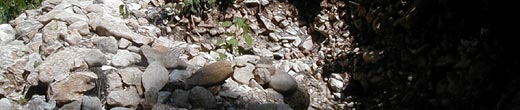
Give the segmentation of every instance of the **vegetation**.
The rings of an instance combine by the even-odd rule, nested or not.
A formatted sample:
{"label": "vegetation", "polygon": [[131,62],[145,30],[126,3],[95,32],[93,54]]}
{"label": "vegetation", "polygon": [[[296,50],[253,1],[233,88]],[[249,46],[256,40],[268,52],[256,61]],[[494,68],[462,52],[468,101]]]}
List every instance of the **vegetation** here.
{"label": "vegetation", "polygon": [[0,23],[4,23],[12,19],[13,19],[23,12],[25,10],[29,9],[33,9],[39,6],[42,0],[7,0],[0,2]]}
{"label": "vegetation", "polygon": [[[229,27],[233,25],[238,28],[232,33],[226,33],[226,35],[232,36],[231,38],[226,40],[226,42],[222,41],[224,40],[219,40],[217,43],[217,45],[221,46],[238,55],[242,54],[239,49],[238,47],[239,41],[238,36],[243,36],[241,37],[245,39],[244,40],[249,46],[253,45],[253,41],[254,42],[252,37],[250,34],[252,31],[250,27],[246,22],[246,19],[242,18],[234,18],[233,21],[226,21],[222,23],[222,26],[225,27]],[[244,31],[241,33],[237,32],[240,30]]]}

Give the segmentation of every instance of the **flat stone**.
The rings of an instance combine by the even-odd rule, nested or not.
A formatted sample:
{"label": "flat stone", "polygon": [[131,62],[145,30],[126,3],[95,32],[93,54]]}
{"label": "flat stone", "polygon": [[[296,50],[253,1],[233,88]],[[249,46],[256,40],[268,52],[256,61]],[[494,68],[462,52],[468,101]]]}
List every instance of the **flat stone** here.
{"label": "flat stone", "polygon": [[158,62],[162,65],[167,68],[186,68],[188,65],[189,64],[185,62],[180,59],[179,58],[179,57],[181,53],[178,51],[174,51],[167,48],[163,46],[158,46],[154,48],[151,48],[151,47],[147,45],[144,45],[140,47],[141,52],[145,57],[147,61],[149,64],[153,62]]}
{"label": "flat stone", "polygon": [[84,55],[83,59],[84,59],[87,64],[91,67],[98,66],[100,66],[107,63],[107,59],[106,57],[100,50],[96,49],[92,49],[88,50],[84,51],[86,52],[82,52]]}
{"label": "flat stone", "polygon": [[14,40],[15,38],[16,31],[15,31],[11,25],[7,24],[1,24],[0,27],[0,44],[5,44]]}
{"label": "flat stone", "polygon": [[136,88],[132,87],[122,90],[112,91],[108,94],[107,98],[107,102],[109,105],[118,106],[137,107],[137,106],[139,103],[140,97],[138,93],[137,92]]}
{"label": "flat stone", "polygon": [[251,55],[241,55],[243,56],[239,56],[235,57],[234,62],[235,60],[236,66],[240,66],[241,67],[246,66],[247,63],[254,64],[256,64],[260,58],[259,56]]}
{"label": "flat stone", "polygon": [[128,47],[133,43],[126,39],[120,39],[118,42],[119,49],[120,48],[124,49]]}
{"label": "flat stone", "polygon": [[7,110],[15,110],[17,109],[16,105],[16,102],[10,100],[6,98],[2,98],[1,100],[0,98],[0,108]]}
{"label": "flat stone", "polygon": [[22,22],[18,23],[17,24],[15,28],[16,32],[21,34],[19,35],[23,37],[25,37],[23,36],[31,38],[33,36],[38,32],[38,30],[44,26],[43,24],[35,20],[23,20]]}
{"label": "flat stone", "polygon": [[119,69],[117,70],[123,81],[126,85],[140,85],[137,87],[140,87],[141,83],[141,81],[143,73],[139,68],[135,67],[126,67],[128,68]]}
{"label": "flat stone", "polygon": [[304,50],[309,50],[313,49],[313,42],[311,37],[307,37],[299,47]]}
{"label": "flat stone", "polygon": [[[165,86],[165,85],[168,81],[168,73],[169,73],[167,69],[157,62],[151,62],[153,63],[149,64],[144,73],[142,76],[142,83],[145,90],[146,91],[150,91],[152,87],[158,90],[159,90]],[[159,92],[157,91],[156,91],[154,92]]]}
{"label": "flat stone", "polygon": [[103,110],[102,104],[99,98],[96,97],[84,96],[81,98],[82,110]]}
{"label": "flat stone", "polygon": [[186,80],[186,83],[188,87],[199,86],[208,86],[217,84],[224,81],[226,79],[233,73],[233,69],[231,67],[231,63],[227,61],[223,60],[224,61],[219,61],[205,66],[196,71],[191,77]]}
{"label": "flat stone", "polygon": [[98,78],[96,74],[92,72],[76,72],[65,79],[61,81],[57,81],[51,84],[50,87],[50,92],[47,94],[51,97],[49,98],[55,100],[60,103],[65,102],[80,100],[83,95],[83,93],[95,87],[95,80]]}
{"label": "flat stone", "polygon": [[126,24],[120,19],[108,14],[104,14],[101,16],[96,16],[90,17],[89,22],[90,20],[89,25],[93,28],[98,35],[107,36],[113,35],[111,36],[113,36],[127,39],[138,44],[147,44],[151,43],[153,39],[149,37],[144,36],[135,32],[126,26]]}
{"label": "flat stone", "polygon": [[112,58],[112,65],[118,67],[126,67],[134,64],[141,61],[141,56],[139,54],[131,52],[127,50],[117,50],[117,54],[115,54]]}
{"label": "flat stone", "polygon": [[93,42],[96,46],[99,49],[103,52],[107,52],[111,53],[116,54],[118,50],[117,41],[114,37],[95,37],[97,38],[92,38]]}
{"label": "flat stone", "polygon": [[109,91],[122,90],[123,88],[123,84],[122,79],[118,73],[117,73],[115,69],[107,69],[109,70],[104,70],[106,71],[102,74],[106,74],[106,81],[107,79],[106,83],[108,86],[107,90]]}
{"label": "flat stone", "polygon": [[[97,54],[95,49],[77,48],[66,48],[64,49],[59,51],[53,54],[46,58],[46,60],[41,63],[36,69],[37,72],[30,74],[38,74],[38,80],[45,83],[49,83],[53,81],[54,80],[59,81],[64,79],[69,76],[71,70],[74,70],[75,60],[76,59],[84,59],[86,63],[90,64],[88,65],[104,62],[104,55]],[[32,80],[34,79],[30,79],[28,80]]]}
{"label": "flat stone", "polygon": [[77,31],[82,35],[89,35],[90,33],[90,27],[89,27],[87,22],[85,21],[80,21],[73,23],[68,26],[68,30]]}
{"label": "flat stone", "polygon": [[255,68],[256,67],[252,64],[247,63],[245,67],[241,67],[235,68],[235,70],[233,74],[233,78],[238,82],[244,84],[249,84],[249,80],[250,80],[255,77],[254,76],[253,73],[252,73]]}
{"label": "flat stone", "polygon": [[271,31],[273,31],[277,28],[274,27],[276,27],[271,21],[271,20],[266,17],[262,14],[259,14],[260,19],[265,27],[267,27],[265,28]]}
{"label": "flat stone", "polygon": [[55,20],[64,21],[68,23],[66,24],[72,24],[76,22],[83,21],[88,21],[88,20],[87,16],[84,15],[67,12],[63,10],[59,9],[53,9],[53,10],[39,17],[38,20],[43,23],[47,23],[51,21],[51,20]]}
{"label": "flat stone", "polygon": [[190,90],[189,97],[189,102],[192,104],[193,108],[198,108],[213,109],[217,108],[217,102],[215,98],[212,93],[208,90],[202,87],[198,86],[196,86]]}
{"label": "flat stone", "polygon": [[68,31],[66,23],[61,21],[56,21],[54,20],[52,21],[46,25],[45,26],[42,30],[43,34],[43,38],[44,42],[49,43],[53,43],[57,41],[61,36],[68,36]]}

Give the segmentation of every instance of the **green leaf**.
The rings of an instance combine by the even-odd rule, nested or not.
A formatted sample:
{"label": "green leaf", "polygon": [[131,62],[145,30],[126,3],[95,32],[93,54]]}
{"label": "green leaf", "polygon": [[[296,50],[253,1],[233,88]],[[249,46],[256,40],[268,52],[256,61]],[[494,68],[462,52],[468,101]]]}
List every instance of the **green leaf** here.
{"label": "green leaf", "polygon": [[194,8],[196,7],[190,7],[190,11],[193,13],[197,13],[198,11]]}
{"label": "green leaf", "polygon": [[227,27],[231,26],[232,24],[232,22],[230,21],[226,21],[222,23],[222,26]]}
{"label": "green leaf", "polygon": [[227,57],[227,55],[220,53],[218,59],[217,57],[217,61],[225,60]]}
{"label": "green leaf", "polygon": [[125,12],[124,14],[125,11],[124,10],[124,5],[120,5],[119,7],[119,11],[121,16],[124,16]]}
{"label": "green leaf", "polygon": [[246,34],[248,33],[244,34],[245,42],[250,46],[252,46],[253,42],[254,42],[252,37],[248,34]]}
{"label": "green leaf", "polygon": [[237,40],[233,38],[234,39],[229,40],[228,43],[229,44],[233,47],[238,47],[238,40]]}

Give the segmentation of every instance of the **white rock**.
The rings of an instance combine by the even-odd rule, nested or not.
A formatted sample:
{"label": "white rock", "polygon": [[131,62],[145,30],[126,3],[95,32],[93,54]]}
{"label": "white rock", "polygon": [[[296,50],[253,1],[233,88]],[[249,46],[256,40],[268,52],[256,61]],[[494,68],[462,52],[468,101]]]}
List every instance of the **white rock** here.
{"label": "white rock", "polygon": [[123,84],[121,76],[115,71],[117,70],[107,70],[103,73],[106,74],[106,79],[107,79],[106,83],[108,86],[107,90],[110,91],[122,90],[123,88]]}
{"label": "white rock", "polygon": [[[168,70],[164,67],[158,62],[151,62],[153,63],[149,64],[144,73],[142,77],[142,83],[145,90],[147,92],[151,90],[158,90],[154,92],[156,92],[165,86],[165,85],[168,81]],[[153,92],[155,91],[150,91]]]}
{"label": "white rock", "polygon": [[269,0],[260,0],[262,6],[263,5],[264,6],[269,4]]}
{"label": "white rock", "polygon": [[112,65],[118,67],[124,67],[132,65],[142,60],[140,55],[136,53],[130,52],[127,50],[118,50],[116,54],[112,57]]}
{"label": "white rock", "polygon": [[192,64],[194,66],[201,67],[205,65],[207,61],[206,60],[202,55],[197,55],[199,56],[196,56],[189,60],[188,63]]}
{"label": "white rock", "polygon": [[45,26],[42,30],[43,34],[43,38],[44,42],[51,43],[55,42],[56,41],[61,37],[59,36],[68,36],[68,31],[66,23],[61,21],[57,21],[53,20],[46,25]]}
{"label": "white rock", "polygon": [[15,28],[16,32],[20,34],[20,36],[26,36],[30,38],[31,37],[35,35],[44,25],[41,23],[35,20],[23,20],[22,22],[18,23],[17,23]]}
{"label": "white rock", "polygon": [[124,49],[128,47],[133,43],[126,39],[120,39],[118,42],[118,44],[119,48]]}
{"label": "white rock", "polygon": [[68,27],[68,30],[72,30],[72,31],[76,30],[82,35],[86,35],[90,34],[90,30],[87,22],[85,21],[80,21],[76,22],[72,24]]}
{"label": "white rock", "polygon": [[311,36],[307,37],[299,47],[304,50],[311,50],[313,47],[313,42],[311,37],[309,37]]}
{"label": "white rock", "polygon": [[16,102],[10,100],[6,98],[2,98],[1,100],[0,98],[0,108],[7,110],[16,110]]}
{"label": "white rock", "polygon": [[254,78],[254,77],[253,73],[252,73],[255,67],[253,64],[251,64],[247,63],[245,67],[237,68],[235,68],[235,70],[233,74],[233,78],[238,82],[244,84],[248,84],[250,79]]}
{"label": "white rock", "polygon": [[51,21],[51,20],[55,20],[64,21],[68,23],[66,24],[72,24],[76,22],[83,21],[88,21],[87,16],[84,15],[67,12],[63,10],[57,9],[55,9],[51,11],[50,12],[43,15],[38,18],[39,21],[43,23],[47,23]]}
{"label": "white rock", "polygon": [[260,20],[261,20],[263,24],[268,30],[273,31],[277,28],[275,28],[276,26],[271,22],[272,21],[263,15],[261,14],[258,16],[260,16]]}
{"label": "white rock", "polygon": [[256,55],[263,57],[272,57],[273,56],[273,52],[272,52],[269,50],[265,48],[253,48],[253,53]]}
{"label": "white rock", "polygon": [[329,82],[328,80],[329,85],[333,91],[338,92],[344,91],[343,90],[345,86],[343,85],[345,85],[343,81],[343,79],[340,74],[336,73],[334,73],[330,75]]}
{"label": "white rock", "polygon": [[260,1],[258,0],[245,0],[244,2],[245,4],[258,5],[260,4]]}
{"label": "white rock", "polygon": [[136,107],[139,103],[140,97],[138,93],[137,92],[136,88],[132,87],[121,90],[112,91],[108,94],[107,98],[107,102],[109,105],[118,106],[125,106]]}
{"label": "white rock", "polygon": [[127,27],[125,23],[119,21],[124,21],[122,20],[107,14],[103,14],[103,16],[94,16],[89,19],[89,24],[96,32],[99,35],[105,36],[112,35],[116,37],[124,38],[134,42],[138,44],[147,44],[151,43],[153,39],[134,32],[134,31]]}
{"label": "white rock", "polygon": [[12,26],[8,24],[1,24],[0,27],[0,44],[5,44],[14,40],[15,39],[15,35],[16,33]]}
{"label": "white rock", "polygon": [[260,59],[260,57],[259,56],[251,55],[241,55],[243,56],[239,56],[235,57],[234,62],[235,60],[236,66],[240,66],[241,67],[246,66],[247,63],[256,64]]}
{"label": "white rock", "polygon": [[103,52],[107,52],[116,54],[118,51],[117,40],[113,37],[95,37],[97,38],[92,38],[93,43],[95,44],[97,48],[101,50]]}
{"label": "white rock", "polygon": [[192,74],[193,73],[189,71],[191,70],[181,70],[175,69],[171,71],[169,75],[169,83],[172,83],[174,85],[183,85],[186,79],[188,79]]}

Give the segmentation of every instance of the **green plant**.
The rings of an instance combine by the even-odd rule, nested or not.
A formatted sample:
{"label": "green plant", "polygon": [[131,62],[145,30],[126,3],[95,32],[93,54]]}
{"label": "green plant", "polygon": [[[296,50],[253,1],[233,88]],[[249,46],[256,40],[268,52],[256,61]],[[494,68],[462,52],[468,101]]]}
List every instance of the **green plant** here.
{"label": "green plant", "polygon": [[212,9],[217,6],[216,5],[217,1],[215,0],[184,0],[183,3],[184,5],[182,10],[182,14],[189,15],[195,14],[199,14],[206,10]]}
{"label": "green plant", "polygon": [[125,4],[123,4],[119,6],[119,10],[121,17],[122,15],[124,19],[128,18],[129,14],[129,10],[127,5]]}
{"label": "green plant", "polygon": [[4,23],[12,19],[13,19],[23,12],[24,10],[29,9],[33,9],[39,6],[41,2],[41,0],[5,0],[1,2],[0,3],[0,23]]}
{"label": "green plant", "polygon": [[238,48],[238,44],[239,42],[237,37],[239,36],[243,36],[242,37],[246,43],[246,44],[250,46],[253,45],[254,41],[251,35],[250,34],[252,31],[250,26],[246,23],[246,19],[242,18],[234,18],[233,21],[226,21],[222,23],[222,26],[225,27],[229,27],[233,25],[234,25],[238,28],[243,30],[243,33],[237,34],[238,29],[233,33],[226,33],[226,35],[233,36],[225,42],[222,40],[218,40],[216,44],[222,46],[226,48],[230,51],[235,52],[235,53],[240,55],[241,53],[239,49]]}

